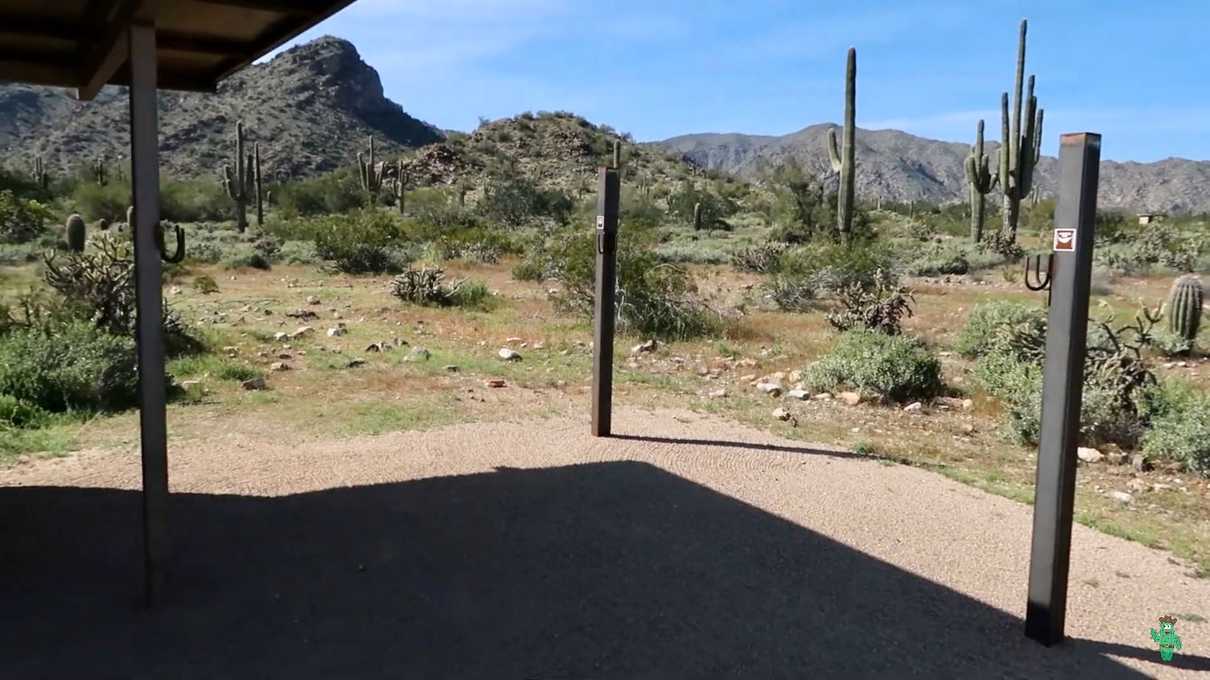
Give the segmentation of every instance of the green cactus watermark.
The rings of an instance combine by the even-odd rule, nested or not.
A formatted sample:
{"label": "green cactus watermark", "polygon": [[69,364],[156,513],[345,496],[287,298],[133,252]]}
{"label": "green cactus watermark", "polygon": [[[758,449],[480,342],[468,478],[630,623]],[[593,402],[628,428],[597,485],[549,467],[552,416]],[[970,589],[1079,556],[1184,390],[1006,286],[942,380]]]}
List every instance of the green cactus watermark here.
{"label": "green cactus watermark", "polygon": [[1154,628],[1150,629],[1150,636],[1159,646],[1162,660],[1166,662],[1172,661],[1175,650],[1181,650],[1182,646],[1181,640],[1175,631],[1176,617],[1166,615],[1159,619],[1160,625],[1159,632]]}

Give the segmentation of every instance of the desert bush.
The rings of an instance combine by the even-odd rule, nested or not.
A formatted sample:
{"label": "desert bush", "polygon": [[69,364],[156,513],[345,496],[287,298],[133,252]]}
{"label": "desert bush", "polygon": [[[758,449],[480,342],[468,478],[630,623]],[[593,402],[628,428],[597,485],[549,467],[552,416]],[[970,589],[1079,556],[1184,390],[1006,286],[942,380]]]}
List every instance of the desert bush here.
{"label": "desert bush", "polygon": [[804,381],[812,390],[829,391],[843,387],[894,401],[930,398],[943,390],[940,361],[918,340],[904,336],[892,336],[865,330],[854,330],[842,334],[832,350],[808,367],[804,375]]}
{"label": "desert bush", "polygon": [[993,301],[978,304],[972,309],[966,324],[960,332],[955,345],[955,350],[964,357],[977,358],[986,354],[1001,343],[1012,328],[1022,324],[1045,323],[1046,310],[1036,305],[1009,301]]}
{"label": "desert bush", "polygon": [[311,219],[316,251],[320,258],[330,261],[341,272],[352,274],[379,273],[398,271],[402,267],[400,245],[401,228],[399,222],[389,213],[374,209],[364,209],[345,215],[334,215]]}
{"label": "desert bush", "polygon": [[53,219],[53,214],[36,200],[18,198],[14,192],[6,189],[0,192],[0,243],[25,243],[32,240],[42,232],[45,224]]}
{"label": "desert bush", "polygon": [[780,266],[780,258],[787,248],[785,243],[773,241],[737,251],[732,256],[732,266],[739,271],[759,273],[770,273],[777,270]]}
{"label": "desert bush", "polygon": [[408,303],[426,306],[457,306],[465,308],[484,308],[491,297],[485,283],[460,280],[447,284],[444,271],[439,268],[420,267],[408,269],[394,279],[391,287],[393,295]]}
{"label": "desert bush", "polygon": [[549,219],[560,225],[567,223],[575,208],[573,200],[561,191],[540,189],[531,179],[519,176],[499,176],[488,181],[483,199],[475,206],[477,211],[484,219],[512,228],[522,227],[544,218]]}
{"label": "desert bush", "polygon": [[0,393],[47,411],[60,412],[71,410],[115,410],[135,405],[137,398],[138,378],[136,368],[134,343],[130,338],[111,335],[86,322],[75,321],[50,329],[31,327],[16,329],[0,337]]}
{"label": "desert bush", "polygon": [[1159,223],[1133,229],[1122,228],[1106,246],[1098,246],[1094,253],[1097,262],[1119,273],[1126,274],[1144,274],[1158,267],[1180,272],[1189,272],[1195,269],[1204,249],[1204,239],[1201,235],[1181,232],[1173,223]]}
{"label": "desert bush", "polygon": [[339,214],[363,208],[366,202],[366,196],[360,185],[359,180],[350,170],[342,169],[317,177],[270,186],[274,209],[287,221],[300,217]]}
{"label": "desert bush", "polygon": [[888,244],[873,240],[856,240],[847,246],[825,237],[816,239],[809,243],[786,251],[780,259],[779,273],[786,277],[809,280],[822,296],[835,294],[855,284],[874,288],[879,282],[893,283],[898,281],[893,254]]}
{"label": "desert bush", "polygon": [[1179,462],[1189,470],[1205,476],[1210,476],[1210,395],[1191,384],[1173,381],[1167,381],[1154,391],[1150,406],[1150,428],[1143,437],[1142,448],[1145,453],[1160,458]]}
{"label": "desert bush", "polygon": [[[699,300],[693,279],[685,269],[676,265],[661,262],[648,243],[635,239],[620,240],[618,251],[618,291],[617,310],[618,326],[621,331],[668,339],[682,339],[717,334],[722,326],[720,316]],[[585,230],[556,236],[548,246],[543,261],[551,276],[562,283],[565,292],[555,301],[561,310],[587,316],[592,315],[595,280],[595,235]]]}
{"label": "desert bush", "polygon": [[208,275],[202,275],[195,277],[193,283],[195,290],[204,295],[208,295],[218,293],[220,289],[217,283],[213,277]]}
{"label": "desert bush", "polygon": [[827,318],[831,325],[841,331],[861,328],[891,335],[898,335],[901,331],[901,322],[904,317],[911,317],[913,313],[912,306],[915,300],[911,292],[880,274],[872,285],[854,282],[847,285],[837,294],[837,307],[828,313]]}
{"label": "desert bush", "polygon": [[695,206],[701,204],[701,222],[703,230],[720,229],[730,229],[725,220],[736,212],[738,208],[734,201],[703,189],[687,186],[669,196],[668,201],[669,213],[682,223],[693,225]]}
{"label": "desert bush", "polygon": [[272,268],[272,262],[260,252],[247,245],[241,245],[229,250],[222,262],[223,267],[230,270],[251,268],[266,271]]}
{"label": "desert bush", "polygon": [[7,394],[0,394],[0,435],[14,429],[35,428],[46,422],[49,415],[45,410],[36,405]]}
{"label": "desert bush", "polygon": [[981,249],[985,252],[998,255],[1006,260],[1018,260],[1026,254],[1019,244],[1010,236],[1006,235],[997,229],[993,228],[983,236],[983,240],[979,244]]}
{"label": "desert bush", "polygon": [[103,186],[92,182],[83,182],[77,183],[71,193],[70,200],[75,206],[76,210],[88,220],[105,219],[111,222],[120,222],[125,221],[127,209],[131,204],[131,188],[128,181],[114,180]]}

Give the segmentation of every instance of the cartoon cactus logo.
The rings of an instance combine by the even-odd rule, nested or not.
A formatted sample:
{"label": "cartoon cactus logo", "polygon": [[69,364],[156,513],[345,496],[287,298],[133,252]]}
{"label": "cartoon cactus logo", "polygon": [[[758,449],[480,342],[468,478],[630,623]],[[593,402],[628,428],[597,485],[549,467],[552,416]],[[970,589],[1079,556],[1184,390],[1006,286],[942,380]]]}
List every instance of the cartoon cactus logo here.
{"label": "cartoon cactus logo", "polygon": [[1159,632],[1154,628],[1150,629],[1150,635],[1153,641],[1159,645],[1161,659],[1166,662],[1171,662],[1175,651],[1182,649],[1182,642],[1175,630],[1176,618],[1168,614],[1159,618]]}

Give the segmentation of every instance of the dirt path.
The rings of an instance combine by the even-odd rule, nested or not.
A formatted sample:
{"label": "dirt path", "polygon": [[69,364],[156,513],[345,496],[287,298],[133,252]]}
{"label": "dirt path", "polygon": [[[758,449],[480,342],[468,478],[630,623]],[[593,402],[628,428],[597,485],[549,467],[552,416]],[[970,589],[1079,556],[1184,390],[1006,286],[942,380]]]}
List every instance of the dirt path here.
{"label": "dirt path", "polygon": [[[1210,673],[1210,613],[1210,582],[1191,578],[1164,553],[1075,526],[1066,645],[1046,650],[1022,637],[1031,513],[1027,507],[920,470],[810,448],[712,417],[683,412],[624,409],[615,416],[620,438],[593,440],[581,418],[463,425],[433,431],[331,441],[241,446],[227,438],[189,443],[172,451],[174,567],[168,604],[151,614],[134,606],[140,591],[138,461],[134,453],[92,453],[0,471],[0,626],[0,652],[8,677],[341,678],[363,677],[490,678],[959,677],[1182,677]],[[1147,632],[1164,612],[1189,616],[1177,624],[1185,649],[1164,665]]]}

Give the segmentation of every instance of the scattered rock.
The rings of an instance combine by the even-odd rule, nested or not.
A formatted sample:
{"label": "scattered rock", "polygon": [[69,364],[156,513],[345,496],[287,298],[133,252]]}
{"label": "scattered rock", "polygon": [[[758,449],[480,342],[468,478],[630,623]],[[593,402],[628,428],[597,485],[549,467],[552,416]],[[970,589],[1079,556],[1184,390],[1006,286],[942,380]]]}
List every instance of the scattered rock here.
{"label": "scattered rock", "polygon": [[283,362],[275,362],[270,365],[270,371],[275,372],[282,372],[291,370],[291,367],[287,364]]}
{"label": "scattered rock", "polygon": [[221,349],[229,357],[234,358],[239,355],[239,351],[238,347],[232,346],[226,346]]}
{"label": "scattered rock", "polygon": [[728,392],[725,388],[721,388],[709,392],[708,396],[712,398],[724,398],[728,396]]}
{"label": "scattered rock", "polygon": [[1131,464],[1134,469],[1139,472],[1145,472],[1152,469],[1151,463],[1144,454],[1139,453],[1131,455]]}
{"label": "scattered rock", "polygon": [[311,295],[306,298],[306,303],[310,305],[317,305],[321,304],[320,298],[314,295]]}
{"label": "scattered rock", "polygon": [[972,399],[962,399],[950,397],[939,397],[935,401],[941,405],[957,410],[969,411],[973,409],[974,403]]}
{"label": "scattered rock", "polygon": [[1134,500],[1132,495],[1128,493],[1119,491],[1111,491],[1108,495],[1112,499],[1125,504],[1130,503]]}
{"label": "scattered rock", "polygon": [[1094,448],[1084,447],[1079,447],[1077,450],[1077,456],[1080,461],[1087,463],[1098,463],[1103,461],[1106,457],[1100,451]]}
{"label": "scattered rock", "polygon": [[1112,451],[1106,454],[1106,458],[1107,462],[1113,465],[1122,465],[1127,461],[1127,457],[1124,453],[1116,451]]}
{"label": "scattered rock", "polygon": [[366,360],[358,358],[353,358],[346,364],[346,368],[350,369],[359,367],[364,365],[367,363]]}
{"label": "scattered rock", "polygon": [[835,395],[837,399],[850,406],[858,406],[862,401],[862,395],[857,392],[841,392]]}
{"label": "scattered rock", "polygon": [[490,388],[502,388],[507,387],[507,382],[503,379],[490,379],[485,381],[485,385]]}
{"label": "scattered rock", "polygon": [[285,332],[278,332],[274,334],[274,340],[277,342],[281,342],[286,340],[289,338],[289,334]]}
{"label": "scattered rock", "polygon": [[739,380],[740,382],[749,383],[756,381],[757,377],[754,373],[749,375],[740,376]]}
{"label": "scattered rock", "polygon": [[202,381],[200,380],[184,380],[179,385],[182,389],[187,390],[197,386],[201,385]]}
{"label": "scattered rock", "polygon": [[509,348],[501,348],[498,352],[498,356],[501,360],[508,361],[520,361],[522,358],[519,353]]}
{"label": "scattered rock", "polygon": [[347,329],[343,323],[341,323],[334,327],[328,329],[327,332],[328,337],[341,337],[347,334]]}
{"label": "scattered rock", "polygon": [[241,386],[244,390],[251,391],[259,391],[267,389],[267,385],[265,379],[262,377],[257,377],[241,382]]}
{"label": "scattered rock", "polygon": [[790,371],[787,377],[788,381],[792,383],[799,383],[802,379],[802,372],[799,370]]}
{"label": "scattered rock", "polygon": [[974,425],[970,423],[964,424],[962,429],[964,434],[968,436],[972,435],[977,431]]}
{"label": "scattered rock", "polygon": [[314,332],[313,328],[309,326],[302,326],[297,329],[288,335],[291,340],[306,336]]}
{"label": "scattered rock", "polygon": [[318,314],[312,311],[303,309],[299,309],[294,311],[285,313],[285,316],[298,319],[304,321],[318,319]]}
{"label": "scattered rock", "polygon": [[783,408],[778,408],[773,411],[772,416],[776,419],[782,421],[790,421],[793,419],[793,415],[787,410]]}
{"label": "scattered rock", "polygon": [[653,352],[658,348],[658,344],[655,339],[651,339],[632,347],[630,353],[634,355]]}
{"label": "scattered rock", "polygon": [[756,389],[762,393],[774,397],[778,397],[782,395],[783,389],[780,384],[773,382],[762,382],[757,384]]}
{"label": "scattered rock", "polygon": [[811,394],[807,391],[800,388],[795,388],[786,393],[786,397],[794,400],[805,401],[811,399]]}
{"label": "scattered rock", "polygon": [[504,343],[509,344],[522,343],[523,339],[519,337],[508,337]]}
{"label": "scattered rock", "polygon": [[812,396],[812,401],[829,401],[834,398],[832,394],[826,392],[818,394]]}
{"label": "scattered rock", "polygon": [[1132,492],[1137,493],[1143,492],[1148,488],[1148,484],[1144,479],[1135,478],[1130,480],[1127,484],[1128,489]]}
{"label": "scattered rock", "polygon": [[415,347],[404,360],[406,362],[419,362],[428,361],[431,357],[431,352],[423,347]]}
{"label": "scattered rock", "polygon": [[460,370],[459,366],[450,364],[444,366],[444,370],[451,373],[455,373]]}
{"label": "scattered rock", "polygon": [[923,404],[920,402],[914,402],[903,408],[904,412],[911,413],[918,413],[923,411]]}

